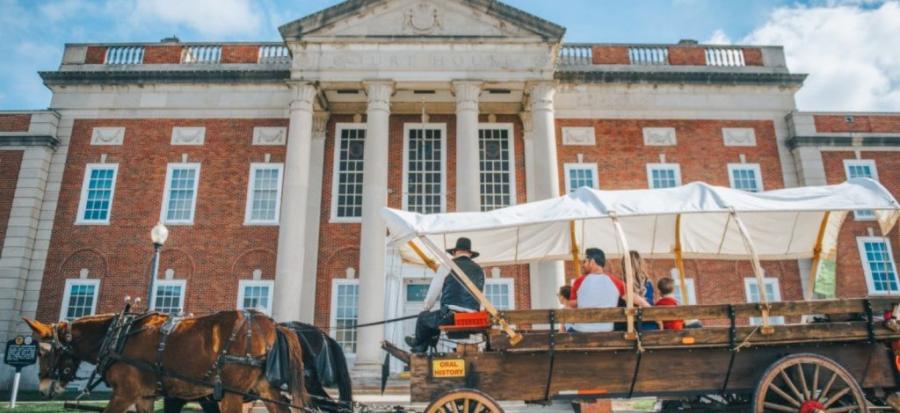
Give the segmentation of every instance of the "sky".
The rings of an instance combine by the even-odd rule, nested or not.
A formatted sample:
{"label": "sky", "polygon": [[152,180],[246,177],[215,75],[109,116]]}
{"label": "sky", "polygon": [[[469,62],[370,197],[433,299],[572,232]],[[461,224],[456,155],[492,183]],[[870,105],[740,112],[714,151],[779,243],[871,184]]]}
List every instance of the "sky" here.
{"label": "sky", "polygon": [[[509,4],[567,28],[566,42],[625,43],[675,43],[682,39],[694,39],[705,43],[728,44],[783,45],[791,72],[809,74],[804,87],[796,97],[799,110],[870,111],[900,111],[900,0],[505,0]],[[0,81],[0,110],[41,109],[49,105],[50,93],[42,84],[36,71],[56,69],[59,65],[65,43],[100,42],[156,42],[165,37],[176,35],[183,41],[279,41],[278,26],[339,2],[330,0],[0,0]]]}

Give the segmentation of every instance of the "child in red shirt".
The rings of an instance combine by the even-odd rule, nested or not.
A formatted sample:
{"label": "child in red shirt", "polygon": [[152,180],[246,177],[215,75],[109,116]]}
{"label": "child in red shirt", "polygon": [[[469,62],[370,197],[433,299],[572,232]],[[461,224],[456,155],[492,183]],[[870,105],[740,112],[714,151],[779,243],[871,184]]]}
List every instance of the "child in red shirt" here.
{"label": "child in red shirt", "polygon": [[[655,306],[676,306],[681,305],[674,296],[674,279],[667,277],[662,277],[657,284],[657,289],[662,297],[656,302]],[[682,330],[684,327],[684,320],[669,320],[663,322],[663,330]]]}

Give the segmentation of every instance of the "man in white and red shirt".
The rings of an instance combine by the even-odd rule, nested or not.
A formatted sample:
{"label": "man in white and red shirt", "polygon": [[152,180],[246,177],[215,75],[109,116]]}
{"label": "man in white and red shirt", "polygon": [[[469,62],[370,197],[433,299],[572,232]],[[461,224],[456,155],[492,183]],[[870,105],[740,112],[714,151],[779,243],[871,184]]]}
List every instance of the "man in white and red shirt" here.
{"label": "man in white and red shirt", "polygon": [[[576,281],[577,285],[573,285],[572,297],[576,302],[577,308],[609,308],[616,307],[620,297],[625,296],[625,284],[616,277],[606,274],[604,268],[606,264],[605,253],[599,248],[590,248],[585,251],[585,258],[583,262],[583,271],[586,275]],[[571,325],[572,329],[579,332],[597,332],[613,330],[613,323],[608,322],[604,323],[581,323]]]}

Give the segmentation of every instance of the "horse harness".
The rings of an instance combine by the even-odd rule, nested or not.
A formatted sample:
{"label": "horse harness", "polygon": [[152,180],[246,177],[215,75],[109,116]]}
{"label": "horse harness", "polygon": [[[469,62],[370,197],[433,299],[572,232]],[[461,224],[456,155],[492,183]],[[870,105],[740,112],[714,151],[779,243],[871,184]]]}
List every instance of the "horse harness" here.
{"label": "horse harness", "polygon": [[[166,315],[159,313],[146,313],[140,314],[130,313],[127,306],[125,311],[116,315],[106,333],[98,353],[97,366],[91,375],[82,394],[88,394],[105,380],[106,373],[113,364],[120,362],[133,366],[141,370],[153,372],[157,378],[157,395],[166,396],[163,380],[169,378],[187,382],[191,384],[213,388],[213,397],[220,401],[226,389],[222,386],[221,375],[222,368],[227,364],[236,364],[261,368],[265,365],[265,355],[257,356],[251,355],[253,332],[253,319],[257,313],[249,310],[243,310],[241,321],[233,328],[229,337],[217,354],[215,360],[210,368],[201,379],[195,379],[167,370],[163,367],[163,358],[169,337],[184,318],[168,315],[165,322],[160,328],[160,338],[157,347],[155,360],[150,362],[125,356],[122,353],[129,337],[145,330],[144,328],[134,330],[133,326],[138,322],[152,315]],[[240,356],[227,354],[245,325],[248,327],[246,331],[246,353]],[[70,345],[59,340],[54,327],[53,348],[71,356],[75,356]],[[51,377],[62,377],[58,365],[51,374]]]}

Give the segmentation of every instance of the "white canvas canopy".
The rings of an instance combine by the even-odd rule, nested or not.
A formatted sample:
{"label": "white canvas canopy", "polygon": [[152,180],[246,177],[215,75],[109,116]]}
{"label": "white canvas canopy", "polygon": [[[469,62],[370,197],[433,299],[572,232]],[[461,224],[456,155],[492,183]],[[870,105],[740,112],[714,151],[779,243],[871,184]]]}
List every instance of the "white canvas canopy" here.
{"label": "white canvas canopy", "polygon": [[826,220],[826,213],[873,209],[882,233],[888,233],[900,217],[900,203],[877,181],[864,178],[830,186],[802,187],[754,193],[697,182],[674,188],[608,191],[581,188],[565,196],[486,212],[432,214],[428,215],[393,209],[382,210],[392,245],[399,247],[404,259],[423,264],[423,258],[407,243],[424,236],[440,247],[450,248],[461,235],[472,239],[473,246],[481,255],[478,260],[482,265],[500,265],[547,260],[565,260],[570,258],[572,249],[571,224],[575,225],[575,243],[581,247],[600,247],[610,256],[622,256],[624,250],[614,228],[613,217],[621,224],[630,250],[637,250],[647,258],[674,258],[679,231],[683,259],[750,259],[751,255],[735,220],[736,215],[742,220],[759,258],[765,260],[812,258],[822,226],[839,226],[844,214],[833,214]]}

